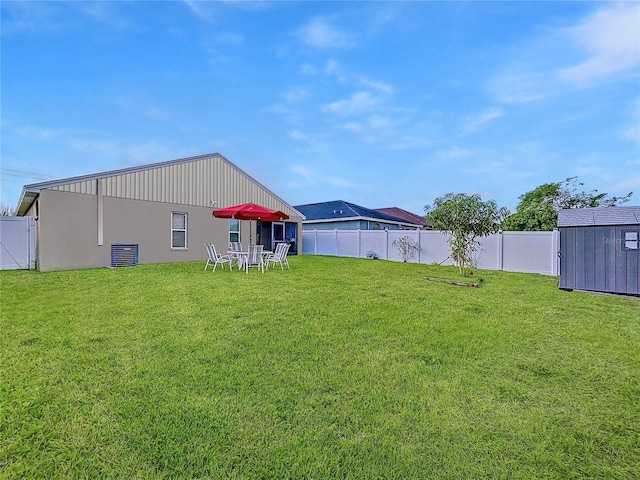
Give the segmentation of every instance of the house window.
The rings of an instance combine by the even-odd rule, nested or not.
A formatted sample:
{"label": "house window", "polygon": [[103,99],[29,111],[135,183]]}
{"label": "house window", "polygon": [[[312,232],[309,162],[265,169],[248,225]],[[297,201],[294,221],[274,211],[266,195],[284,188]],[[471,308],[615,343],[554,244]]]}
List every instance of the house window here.
{"label": "house window", "polygon": [[230,219],[229,224],[229,241],[232,242],[240,242],[240,221],[236,219]]}
{"label": "house window", "polygon": [[623,231],[622,236],[623,250],[638,250],[639,248],[640,233],[637,231]]}
{"label": "house window", "polygon": [[187,249],[187,213],[177,212],[172,212],[171,225],[171,249]]}

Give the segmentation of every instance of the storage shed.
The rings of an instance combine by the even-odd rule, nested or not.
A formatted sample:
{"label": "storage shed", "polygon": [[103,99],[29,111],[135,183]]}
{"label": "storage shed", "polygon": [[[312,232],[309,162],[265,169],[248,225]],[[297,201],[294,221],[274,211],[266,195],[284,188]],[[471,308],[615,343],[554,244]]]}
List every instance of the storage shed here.
{"label": "storage shed", "polygon": [[588,208],[560,210],[558,217],[558,226],[560,233],[560,288],[570,290],[574,289],[623,294],[640,295],[640,206],[628,207]]}

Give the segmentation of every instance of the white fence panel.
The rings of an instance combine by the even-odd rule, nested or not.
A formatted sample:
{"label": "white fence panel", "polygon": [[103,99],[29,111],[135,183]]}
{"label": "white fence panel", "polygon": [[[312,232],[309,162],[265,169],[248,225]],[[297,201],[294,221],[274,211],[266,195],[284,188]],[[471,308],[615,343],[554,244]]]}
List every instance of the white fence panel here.
{"label": "white fence panel", "polygon": [[338,231],[338,234],[336,238],[337,252],[337,256],[355,257],[359,257],[360,237],[360,230],[349,230],[345,231]]}
{"label": "white fence panel", "polygon": [[426,264],[436,263],[444,265],[452,265],[453,261],[450,256],[450,251],[446,236],[443,232],[432,230],[424,230],[420,232],[420,243],[421,247],[419,263]]}
{"label": "white fence panel", "polygon": [[316,240],[317,230],[303,230],[302,235],[302,254],[306,254],[313,255],[317,254],[316,249]]}
{"label": "white fence panel", "polygon": [[481,246],[474,258],[475,264],[477,268],[495,270],[500,270],[500,258],[502,254],[499,235],[490,235],[479,239]]}
{"label": "white fence panel", "polygon": [[[432,230],[413,231],[349,230],[304,230],[303,235],[303,254],[310,254],[355,257],[366,257],[372,255],[378,258],[394,261],[402,261],[399,249],[391,244],[394,240],[407,236],[413,242],[417,242],[421,247],[420,252],[409,261],[424,264],[436,263],[444,265],[453,265],[446,233]],[[475,261],[478,268],[484,269],[513,271],[554,275],[559,275],[559,231],[550,232],[506,232],[480,238],[481,248],[476,254]]]}
{"label": "white fence panel", "polygon": [[35,221],[34,217],[10,217],[0,217],[0,269],[4,270],[17,269],[35,269]]}
{"label": "white fence panel", "polygon": [[558,243],[554,241],[557,231],[552,232],[503,232],[503,270],[534,273],[540,273],[550,275],[557,275],[559,271],[557,267],[558,263]]}
{"label": "white fence panel", "polygon": [[337,233],[334,229],[334,231],[326,230],[328,231],[317,231],[316,244],[316,248],[317,254],[322,255],[337,255]]}
{"label": "white fence panel", "polygon": [[373,252],[379,259],[387,259],[387,255],[388,251],[387,246],[387,232],[378,230],[361,230],[361,241],[363,256],[366,256],[367,252]]}

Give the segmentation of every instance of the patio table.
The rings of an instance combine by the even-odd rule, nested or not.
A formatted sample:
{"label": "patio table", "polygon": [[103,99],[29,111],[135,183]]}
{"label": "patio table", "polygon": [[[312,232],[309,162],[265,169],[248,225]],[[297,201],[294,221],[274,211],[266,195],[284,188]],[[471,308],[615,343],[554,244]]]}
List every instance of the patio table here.
{"label": "patio table", "polygon": [[[237,259],[238,270],[242,270],[245,260],[248,256],[249,252],[247,251],[235,251],[227,250],[228,254],[233,258]],[[274,252],[267,250],[262,251],[263,260]]]}

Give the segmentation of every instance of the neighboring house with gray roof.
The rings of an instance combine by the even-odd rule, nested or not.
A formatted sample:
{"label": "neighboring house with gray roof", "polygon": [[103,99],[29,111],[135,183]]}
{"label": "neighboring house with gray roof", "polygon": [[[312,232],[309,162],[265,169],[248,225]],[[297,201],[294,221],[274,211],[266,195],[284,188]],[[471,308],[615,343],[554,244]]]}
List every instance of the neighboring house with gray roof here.
{"label": "neighboring house with gray roof", "polygon": [[558,211],[558,228],[560,232],[560,288],[570,290],[575,289],[624,294],[640,295],[640,206],[625,207],[589,208],[567,209]]}
{"label": "neighboring house with gray roof", "polygon": [[[208,257],[203,243],[213,243],[219,252],[227,252],[231,233],[248,246],[251,228],[253,238],[270,250],[272,243],[285,240],[273,237],[275,231],[290,238],[301,238],[303,216],[278,196],[220,154],[215,153],[64,179],[24,185],[16,215],[34,217],[36,224],[36,264],[40,271],[113,266],[122,258],[135,255],[135,263],[156,263],[204,260]],[[285,222],[249,222],[215,218],[212,210],[249,202],[286,213],[290,218]]]}
{"label": "neighboring house with gray roof", "polygon": [[303,230],[403,230],[418,230],[418,225],[401,218],[341,200],[299,205],[293,207],[305,217],[303,224]]}

